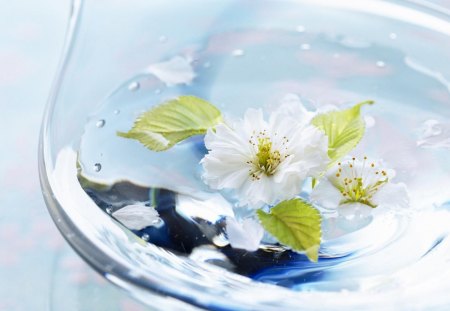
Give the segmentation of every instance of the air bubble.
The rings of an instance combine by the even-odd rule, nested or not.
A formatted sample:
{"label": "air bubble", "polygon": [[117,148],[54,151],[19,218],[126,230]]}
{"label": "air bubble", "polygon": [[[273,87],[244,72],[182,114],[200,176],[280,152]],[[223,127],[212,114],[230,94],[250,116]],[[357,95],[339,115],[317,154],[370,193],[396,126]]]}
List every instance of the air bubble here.
{"label": "air bubble", "polygon": [[145,233],[140,237],[145,241],[149,241],[150,237],[149,234]]}
{"label": "air bubble", "polygon": [[160,225],[162,223],[162,219],[158,217],[157,219],[156,217],[156,219],[152,221],[152,224],[156,226]]}
{"label": "air bubble", "polygon": [[211,63],[209,62],[205,62],[203,65],[204,68],[210,68],[211,67]]}
{"label": "air bubble", "polygon": [[99,163],[95,163],[94,166],[94,171],[96,172],[100,172],[102,168],[101,164]]}
{"label": "air bubble", "polygon": [[97,128],[101,128],[104,127],[104,126],[106,122],[104,119],[101,119],[96,122],[96,126]]}
{"label": "air bubble", "polygon": [[158,40],[159,40],[159,42],[163,43],[167,42],[168,38],[166,36],[162,35],[161,35]]}
{"label": "air bubble", "polygon": [[296,27],[296,31],[300,33],[302,33],[306,31],[306,29],[303,25],[299,25]]}
{"label": "air bubble", "polygon": [[232,54],[233,56],[238,57],[242,56],[246,53],[241,49],[237,49],[233,51]]}
{"label": "air bubble", "polygon": [[153,92],[156,94],[161,94],[162,90],[161,89],[157,89]]}
{"label": "air bubble", "polygon": [[310,50],[311,48],[310,44],[305,43],[301,45],[301,49],[304,50]]}
{"label": "air bubble", "polygon": [[393,40],[397,39],[397,34],[395,33],[390,33],[389,36],[389,38]]}
{"label": "air bubble", "polygon": [[376,123],[376,121],[374,117],[366,115],[364,118],[365,123],[366,127],[366,128],[370,128],[374,126]]}
{"label": "air bubble", "polygon": [[385,62],[381,61],[377,61],[376,64],[377,67],[382,68],[386,66]]}
{"label": "air bubble", "polygon": [[138,82],[134,81],[135,82],[131,82],[128,86],[128,90],[131,91],[136,91],[140,88],[140,84]]}
{"label": "air bubble", "polygon": [[108,214],[112,214],[113,210],[112,207],[108,207],[107,206],[106,211]]}
{"label": "air bubble", "polygon": [[115,109],[113,113],[116,115],[120,114],[120,110],[116,109],[116,111]]}

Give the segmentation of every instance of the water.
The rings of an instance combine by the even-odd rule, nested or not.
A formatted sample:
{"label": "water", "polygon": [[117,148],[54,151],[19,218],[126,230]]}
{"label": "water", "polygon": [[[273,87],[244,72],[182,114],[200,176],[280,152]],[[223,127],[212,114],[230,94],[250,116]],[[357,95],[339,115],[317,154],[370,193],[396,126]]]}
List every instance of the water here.
{"label": "water", "polygon": [[[194,53],[183,47],[125,80],[100,106],[87,123],[81,141],[79,153],[83,187],[99,207],[109,213],[130,204],[140,203],[155,206],[162,220],[159,224],[135,232],[137,236],[177,254],[213,264],[260,281],[302,291],[344,292],[349,291],[381,291],[385,288],[408,286],[426,277],[438,278],[440,268],[448,267],[450,256],[449,226],[450,222],[450,164],[448,160],[450,97],[448,78],[440,70],[450,72],[448,65],[430,67],[393,44],[403,38],[391,30],[379,35],[386,39],[383,44],[340,33],[313,31],[306,24],[284,28],[257,28],[212,34],[197,45]],[[178,95],[194,95],[211,101],[229,118],[240,117],[249,107],[262,107],[270,112],[285,100],[300,100],[311,110],[329,105],[343,107],[368,99],[376,100],[376,105],[363,109],[368,132],[353,154],[382,158],[397,171],[396,180],[408,184],[412,203],[408,210],[394,211],[375,210],[373,214],[350,219],[343,217],[324,217],[323,238],[319,263],[311,263],[302,255],[285,250],[266,241],[256,253],[233,249],[229,246],[224,233],[225,217],[247,212],[235,209],[236,200],[231,192],[215,193],[201,181],[202,167],[198,164],[206,151],[201,137],[194,137],[163,153],[149,151],[137,142],[117,137],[116,132],[130,129],[136,117],[150,108]],[[169,38],[162,34],[158,41],[165,43]],[[310,190],[305,186],[302,196],[307,198]]]}

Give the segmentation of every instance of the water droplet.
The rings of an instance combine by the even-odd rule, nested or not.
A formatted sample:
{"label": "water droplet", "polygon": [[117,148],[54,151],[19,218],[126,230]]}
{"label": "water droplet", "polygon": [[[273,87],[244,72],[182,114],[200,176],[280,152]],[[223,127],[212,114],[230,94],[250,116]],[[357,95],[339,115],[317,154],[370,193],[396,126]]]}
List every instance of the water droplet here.
{"label": "water droplet", "polygon": [[168,38],[166,36],[162,35],[161,35],[158,40],[159,40],[159,42],[163,43],[167,42]]}
{"label": "water droplet", "polygon": [[140,84],[138,82],[134,81],[135,82],[131,82],[128,86],[128,90],[131,91],[136,91],[140,88]]}
{"label": "water droplet", "polygon": [[109,264],[105,266],[105,271],[110,271],[115,267],[111,264]]}
{"label": "water droplet", "polygon": [[397,34],[392,32],[392,33],[389,34],[389,38],[393,40],[395,40],[397,38]]}
{"label": "water droplet", "polygon": [[382,68],[386,66],[385,62],[381,61],[377,61],[376,64],[377,67]]}
{"label": "water droplet", "polygon": [[112,207],[108,207],[107,206],[106,211],[108,214],[112,214],[113,210]]}
{"label": "water droplet", "polygon": [[215,236],[212,239],[212,241],[216,246],[223,247],[229,244],[228,240],[223,233],[219,235]]}
{"label": "water droplet", "polygon": [[156,218],[156,219],[152,221],[153,226],[154,225],[158,225],[162,224],[162,219],[160,218]]}
{"label": "water droplet", "polygon": [[310,50],[311,48],[310,44],[305,43],[301,45],[301,49],[304,50]]}
{"label": "water droplet", "polygon": [[238,57],[242,56],[246,53],[241,49],[237,49],[233,51],[232,54],[233,56]]}
{"label": "water droplet", "polygon": [[116,115],[120,114],[120,110],[117,109],[116,111],[115,109],[113,113]]}
{"label": "water droplet", "polygon": [[436,127],[434,127],[430,129],[430,136],[437,136],[442,134],[442,128]]}
{"label": "water droplet", "polygon": [[364,117],[365,125],[366,123],[366,128],[370,128],[374,126],[376,123],[376,121],[374,117],[367,115]]}
{"label": "water droplet", "polygon": [[300,33],[301,33],[305,32],[306,28],[302,25],[298,25],[296,28],[296,31]]}
{"label": "water droplet", "polygon": [[149,241],[150,237],[149,234],[145,233],[140,237],[145,241]]}
{"label": "water droplet", "polygon": [[101,119],[96,122],[96,126],[97,128],[101,128],[104,127],[104,126],[106,122],[104,119]]}
{"label": "water droplet", "polygon": [[94,171],[96,172],[100,172],[102,168],[101,164],[99,163],[95,163],[94,166]]}
{"label": "water droplet", "polygon": [[448,148],[450,143],[449,135],[450,131],[450,126],[442,123],[436,120],[431,119],[424,122],[421,128],[421,134],[417,142],[418,146],[427,148],[444,147]]}

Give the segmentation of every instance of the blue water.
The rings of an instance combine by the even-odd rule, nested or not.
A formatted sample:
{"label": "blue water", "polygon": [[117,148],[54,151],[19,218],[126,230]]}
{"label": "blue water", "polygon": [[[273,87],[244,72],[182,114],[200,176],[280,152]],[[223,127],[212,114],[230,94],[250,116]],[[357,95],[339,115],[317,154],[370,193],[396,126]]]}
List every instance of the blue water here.
{"label": "blue water", "polygon": [[[301,291],[323,291],[358,290],[370,280],[375,288],[382,283],[379,279],[414,266],[425,258],[432,258],[437,249],[449,250],[448,232],[450,216],[447,206],[450,199],[450,167],[447,148],[431,143],[425,148],[417,143],[423,136],[423,126],[431,119],[445,124],[450,118],[450,101],[449,84],[436,68],[450,73],[448,62],[439,67],[429,67],[397,46],[398,36],[386,31],[384,42],[372,42],[356,37],[326,32],[310,32],[301,25],[294,25],[291,29],[272,27],[213,33],[192,45],[183,46],[128,78],[104,100],[87,122],[79,151],[82,181],[86,191],[104,211],[112,212],[128,204],[139,202],[155,206],[163,220],[163,225],[134,232],[139,236],[174,253],[212,263],[262,282],[271,283]],[[411,207],[407,210],[382,212],[359,219],[326,218],[323,225],[323,240],[318,263],[309,262],[304,255],[265,246],[253,253],[232,249],[227,243],[224,233],[224,211],[232,209],[236,202],[231,192],[218,193],[224,200],[221,206],[209,206],[216,214],[207,216],[182,204],[190,200],[204,200],[217,195],[202,182],[200,160],[206,152],[201,137],[190,139],[163,153],[151,152],[136,142],[117,137],[116,131],[127,131],[140,113],[178,95],[194,95],[208,100],[221,109],[226,117],[240,117],[249,107],[262,107],[270,112],[287,98],[295,98],[312,110],[329,105],[344,107],[368,99],[376,100],[376,105],[364,110],[367,126],[367,134],[353,154],[385,159],[397,172],[396,179],[407,184],[411,195]],[[308,196],[308,189],[301,195]],[[211,255],[199,256],[203,252]]]}

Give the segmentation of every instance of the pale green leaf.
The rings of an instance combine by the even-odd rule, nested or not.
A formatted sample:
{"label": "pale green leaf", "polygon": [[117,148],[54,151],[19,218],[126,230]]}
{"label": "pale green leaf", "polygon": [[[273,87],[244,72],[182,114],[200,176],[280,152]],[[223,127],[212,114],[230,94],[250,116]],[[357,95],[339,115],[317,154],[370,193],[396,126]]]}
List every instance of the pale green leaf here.
{"label": "pale green leaf", "polygon": [[132,129],[128,133],[118,132],[117,134],[122,137],[138,140],[148,148],[155,151],[162,151],[170,148],[177,143],[195,135],[205,134],[208,128],[212,128],[223,121],[221,113],[215,106],[204,100],[193,96],[181,96],[176,99],[168,101],[144,113],[137,118]]}
{"label": "pale green leaf", "polygon": [[318,259],[318,252],[321,240],[321,216],[317,209],[308,203],[300,199],[292,199],[280,203],[271,209],[269,214],[261,210],[257,211],[258,216],[264,228],[282,244],[289,247],[294,251],[305,252],[308,258],[315,263]]}
{"label": "pale green leaf", "polygon": [[373,101],[364,101],[348,109],[337,111],[333,111],[326,113],[317,115],[312,121],[312,124],[323,131],[328,137],[328,145],[329,143],[328,155],[330,159],[329,168],[337,162],[351,151],[359,143],[365,132],[365,124],[360,112],[362,106],[368,104],[373,104]]}

